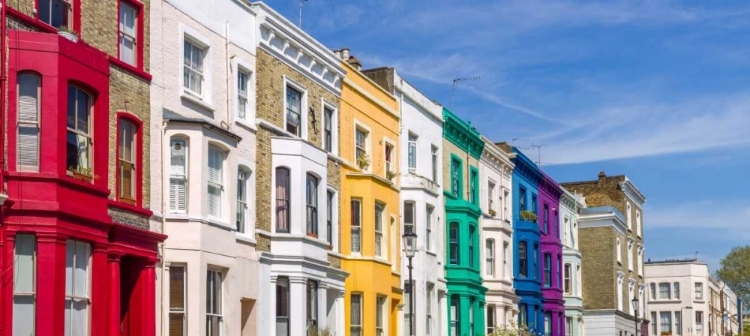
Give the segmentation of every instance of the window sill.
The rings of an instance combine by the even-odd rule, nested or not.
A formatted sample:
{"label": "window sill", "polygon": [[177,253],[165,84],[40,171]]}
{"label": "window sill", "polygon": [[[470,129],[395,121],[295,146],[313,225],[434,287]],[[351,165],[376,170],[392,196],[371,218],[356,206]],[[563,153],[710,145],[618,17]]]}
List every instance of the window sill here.
{"label": "window sill", "polygon": [[244,119],[237,118],[236,120],[235,118],[235,124],[248,129],[254,132],[258,130],[257,129],[256,125]]}
{"label": "window sill", "polygon": [[236,239],[237,241],[247,243],[254,246],[258,244],[254,237],[250,236],[249,234],[236,232]]}
{"label": "window sill", "polygon": [[113,56],[108,56],[110,63],[115,65],[138,77],[142,79],[150,82],[152,79],[152,75],[145,71],[123,61]]}
{"label": "window sill", "polygon": [[182,88],[181,98],[190,102],[196,105],[211,112],[212,112],[216,111],[213,105],[205,101],[201,98],[192,93],[188,90],[184,88]]}
{"label": "window sill", "polygon": [[110,206],[135,213],[144,216],[150,217],[154,213],[147,209],[142,208],[136,205],[121,202],[123,201],[110,200],[109,203]]}

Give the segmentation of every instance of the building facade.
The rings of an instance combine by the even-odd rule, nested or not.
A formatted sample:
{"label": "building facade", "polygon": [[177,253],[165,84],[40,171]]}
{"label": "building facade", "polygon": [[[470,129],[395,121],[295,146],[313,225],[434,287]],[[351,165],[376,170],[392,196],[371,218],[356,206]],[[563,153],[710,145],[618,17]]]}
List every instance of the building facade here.
{"label": "building facade", "polygon": [[448,294],[448,336],[480,334],[484,333],[485,323],[485,294],[487,289],[483,286],[480,263],[480,219],[482,212],[480,207],[479,162],[485,144],[476,129],[445,108],[443,112],[444,125],[443,132],[443,169],[446,234],[446,254],[447,262],[445,266]]}
{"label": "building facade", "polygon": [[346,76],[343,80],[341,103],[341,127],[340,148],[342,185],[342,198],[347,206],[342,209],[342,217],[351,220],[342,222],[342,239],[343,269],[351,273],[346,281],[347,335],[394,335],[401,329],[403,294],[401,279],[401,242],[399,185],[401,169],[399,165],[400,120],[396,98],[360,72],[361,63],[345,49],[339,52],[342,67],[346,68]]}
{"label": "building facade", "polygon": [[612,335],[621,332],[634,334],[636,327],[636,315],[631,302],[633,298],[639,297],[638,324],[639,333],[646,335],[648,318],[644,313],[643,252],[644,254],[642,206],[646,198],[625,175],[607,177],[604,172],[600,172],[597,180],[577,182],[563,183],[562,187],[571,192],[584,195],[588,208],[584,209],[579,220],[579,247],[584,259],[582,272],[584,308],[585,335]]}
{"label": "building facade", "polygon": [[[715,282],[709,272],[708,265],[695,259],[681,260],[649,261],[645,263],[645,280],[648,286],[648,313],[652,322],[650,333],[654,335],[661,335],[668,332],[674,335],[725,335],[722,333],[716,333],[714,328],[716,321],[721,325],[720,319],[713,319],[711,282]],[[721,304],[718,295],[715,304]],[[717,314],[721,317],[721,312],[717,309]]]}
{"label": "building facade", "polygon": [[441,187],[443,183],[442,166],[442,107],[425,96],[399,75],[395,68],[380,68],[363,71],[366,75],[386,90],[393,93],[398,102],[400,114],[400,153],[399,170],[401,209],[403,226],[401,231],[411,230],[417,234],[417,251],[413,259],[413,284],[408,283],[408,260],[401,254],[401,272],[405,290],[403,311],[404,315],[404,335],[409,335],[409,290],[414,291],[415,300],[413,306],[416,313],[414,317],[414,335],[444,335],[447,327],[445,320],[446,296],[447,292],[444,267],[445,259],[445,228],[442,208],[443,198]]}
{"label": "building facade", "polygon": [[540,227],[537,222],[539,209],[538,190],[539,185],[544,177],[536,165],[517,149],[505,143],[497,144],[508,154],[515,166],[512,178],[512,213],[514,237],[513,241],[514,251],[514,279],[513,284],[516,294],[520,297],[519,306],[518,325],[528,327],[532,332],[544,333],[545,300],[542,293],[540,272],[541,268],[540,261],[541,256],[540,243]]}
{"label": "building facade", "polygon": [[562,190],[558,184],[550,177],[542,172],[543,176],[538,186],[538,192],[539,200],[537,213],[539,214],[538,220],[540,227],[540,232],[542,279],[542,293],[545,299],[544,326],[545,334],[556,336],[565,334],[565,303],[563,297],[563,270],[561,234],[559,217],[560,201]]}
{"label": "building facade", "polygon": [[709,335],[737,335],[739,331],[738,329],[737,310],[737,298],[733,291],[723,282],[710,275],[707,283],[710,298],[709,307],[710,312],[708,319]]}
{"label": "building facade", "polygon": [[169,236],[163,247],[163,261],[159,279],[159,306],[163,309],[158,316],[159,335],[246,335],[257,331],[259,288],[257,278],[259,264],[256,252],[255,209],[256,141],[254,88],[256,84],[254,12],[246,5],[231,1],[165,1],[151,11],[150,21],[153,25],[150,43],[152,47],[151,62],[153,68],[151,122],[160,135],[151,139],[150,154],[152,165],[159,168],[152,175],[153,210],[155,222],[163,225],[163,232]]}
{"label": "building facade", "polygon": [[486,333],[491,333],[499,326],[508,325],[517,319],[519,298],[513,288],[513,247],[512,176],[514,166],[507,154],[487,138],[483,137],[484,149],[479,163],[480,183],[480,202],[482,213],[480,221],[482,244],[482,272],[483,284],[487,287],[486,300]]}
{"label": "building facade", "polygon": [[155,287],[159,243],[166,238],[149,221],[152,203],[150,183],[152,167],[143,153],[152,137],[150,115],[149,14],[149,1],[109,1],[57,2],[15,1],[4,3],[2,54],[0,61],[3,81],[0,147],[3,153],[0,165],[0,220],[0,243],[3,253],[0,259],[5,279],[0,286],[3,307],[0,324],[3,335],[100,335],[117,333],[121,335],[155,335]]}
{"label": "building facade", "polygon": [[256,62],[256,140],[256,239],[260,265],[255,281],[259,283],[258,314],[258,335],[301,335],[319,329],[327,329],[335,335],[345,335],[345,283],[348,273],[341,268],[343,251],[339,227],[340,209],[342,189],[338,140],[340,127],[339,108],[345,71],[336,55],[261,1],[250,5],[256,15],[255,28]]}
{"label": "building facade", "polygon": [[584,307],[583,303],[582,284],[582,255],[579,249],[578,219],[580,215],[579,214],[586,206],[585,199],[581,196],[577,194],[572,194],[564,189],[560,199],[560,212],[559,221],[561,229],[561,239],[563,246],[563,292],[565,303],[565,335],[570,336],[582,336],[584,327],[583,318]]}

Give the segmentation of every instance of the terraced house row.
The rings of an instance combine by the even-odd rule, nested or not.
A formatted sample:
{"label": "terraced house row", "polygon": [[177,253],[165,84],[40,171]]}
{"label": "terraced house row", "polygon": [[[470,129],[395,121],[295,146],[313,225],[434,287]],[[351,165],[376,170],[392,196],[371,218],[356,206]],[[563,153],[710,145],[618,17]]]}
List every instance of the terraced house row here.
{"label": "terraced house row", "polygon": [[320,335],[374,336],[391,335],[488,335],[506,326],[519,325],[541,335],[614,335],[648,334],[651,315],[644,294],[643,195],[627,177],[601,174],[593,181],[558,183],[511,143],[499,142],[506,134],[482,134],[462,116],[473,111],[451,111],[423,93],[392,67],[366,69],[349,49],[330,50],[265,3],[228,0],[3,0],[0,18],[2,99],[0,175],[0,336],[111,335],[175,336]]}

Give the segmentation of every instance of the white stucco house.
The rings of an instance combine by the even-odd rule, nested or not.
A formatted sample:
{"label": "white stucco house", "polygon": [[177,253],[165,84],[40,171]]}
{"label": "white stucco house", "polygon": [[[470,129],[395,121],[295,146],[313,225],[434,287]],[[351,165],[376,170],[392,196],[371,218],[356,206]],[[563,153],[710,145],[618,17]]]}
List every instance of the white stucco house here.
{"label": "white stucco house", "polygon": [[[340,160],[337,155],[338,113],[342,81],[346,73],[337,57],[323,45],[263,2],[255,2],[250,5],[256,16],[256,21],[247,23],[257,38],[254,42],[258,59],[258,113],[255,120],[259,139],[265,139],[263,145],[259,142],[256,155],[265,159],[257,163],[259,171],[263,166],[270,175],[260,177],[272,181],[257,189],[258,197],[265,197],[257,203],[267,205],[265,214],[259,213],[259,218],[271,219],[266,223],[258,222],[258,237],[266,242],[268,248],[259,253],[260,268],[252,281],[259,283],[258,318],[258,335],[294,336],[305,335],[316,328],[327,329],[334,335],[344,335],[345,281],[348,273],[331,262],[330,256],[340,256],[338,227],[340,182],[330,176],[338,174]],[[314,135],[330,129],[334,131],[330,142],[314,139]]]}
{"label": "white stucco house", "polygon": [[505,152],[488,139],[482,136],[485,146],[479,163],[480,179],[480,203],[483,214],[480,220],[482,243],[482,263],[481,272],[484,284],[487,288],[486,297],[486,316],[485,320],[487,333],[494,331],[495,327],[501,326],[517,320],[519,298],[515,293],[513,286],[513,259],[512,176],[514,165]]}
{"label": "white stucco house", "polygon": [[560,215],[559,217],[562,236],[560,238],[563,245],[563,292],[565,301],[566,315],[566,328],[565,335],[570,336],[583,336],[584,322],[583,317],[584,311],[583,307],[582,278],[581,268],[582,256],[578,246],[579,242],[578,231],[578,221],[580,210],[586,207],[585,199],[582,195],[576,194],[572,194],[563,188],[563,193],[560,200]]}
{"label": "white stucco house", "polygon": [[157,286],[157,335],[250,335],[256,332],[258,311],[256,303],[258,296],[257,276],[259,265],[255,250],[254,213],[255,163],[254,89],[255,85],[255,36],[253,26],[255,15],[249,6],[235,1],[166,0],[159,4],[152,4],[150,12],[150,67],[153,78],[151,84],[151,126],[153,131],[150,144],[152,208],[156,225],[169,237],[161,247],[161,261]]}
{"label": "white stucco house", "polygon": [[402,252],[401,273],[405,291],[404,298],[403,314],[405,330],[400,330],[400,335],[409,336],[409,291],[414,289],[414,326],[414,335],[442,335],[446,332],[447,303],[446,298],[447,290],[444,275],[444,263],[445,255],[442,183],[442,157],[443,129],[442,106],[428,98],[415,87],[398,74],[397,69],[384,67],[362,71],[363,73],[387,91],[393,93],[399,102],[401,153],[399,172],[401,184],[400,194],[403,231],[412,230],[417,234],[417,243],[418,251],[412,260],[413,270],[413,282],[409,285],[408,276],[408,260]]}

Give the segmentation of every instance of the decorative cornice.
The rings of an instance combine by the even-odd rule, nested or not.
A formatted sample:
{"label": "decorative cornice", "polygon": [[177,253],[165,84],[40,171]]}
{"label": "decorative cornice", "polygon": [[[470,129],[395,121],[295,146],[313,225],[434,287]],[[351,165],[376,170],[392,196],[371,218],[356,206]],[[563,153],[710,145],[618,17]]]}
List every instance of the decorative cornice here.
{"label": "decorative cornice", "polygon": [[499,148],[492,142],[484,136],[480,135],[485,144],[484,149],[482,155],[482,161],[496,170],[502,173],[503,177],[509,177],[515,165],[512,162],[506,153]]}
{"label": "decorative cornice", "polygon": [[619,183],[620,187],[627,196],[635,201],[640,205],[644,204],[646,201],[645,197],[626,176],[625,181]]}
{"label": "decorative cornice", "polygon": [[481,158],[485,143],[482,141],[481,136],[477,130],[469,123],[465,122],[444,107],[443,109],[443,115],[444,121],[443,134],[444,138],[448,140],[462,150],[469,153],[473,157],[478,160]]}
{"label": "decorative cornice", "polygon": [[515,165],[514,173],[528,180],[533,184],[538,185],[543,178],[543,176],[541,172],[535,164],[519,150],[515,147],[511,147],[516,157],[511,156],[512,161]]}

